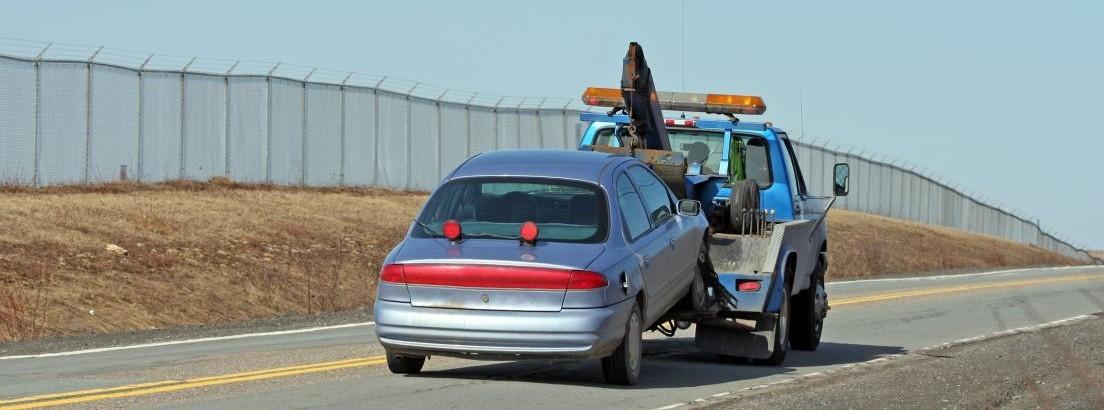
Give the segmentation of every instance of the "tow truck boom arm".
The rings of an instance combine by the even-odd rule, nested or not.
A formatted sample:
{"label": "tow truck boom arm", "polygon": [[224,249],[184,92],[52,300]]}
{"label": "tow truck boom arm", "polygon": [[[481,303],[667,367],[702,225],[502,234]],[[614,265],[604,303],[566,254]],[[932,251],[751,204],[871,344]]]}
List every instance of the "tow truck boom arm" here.
{"label": "tow truck boom arm", "polygon": [[650,70],[645,59],[642,48],[637,42],[631,42],[623,62],[623,70],[621,84],[621,91],[625,104],[625,108],[631,119],[629,130],[630,134],[643,143],[645,149],[670,151],[671,149],[661,108]]}

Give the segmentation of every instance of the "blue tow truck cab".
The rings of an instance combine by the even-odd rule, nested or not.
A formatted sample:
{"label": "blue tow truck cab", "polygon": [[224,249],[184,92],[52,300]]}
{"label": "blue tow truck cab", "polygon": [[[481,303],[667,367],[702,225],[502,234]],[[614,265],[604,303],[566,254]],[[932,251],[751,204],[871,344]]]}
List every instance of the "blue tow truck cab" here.
{"label": "blue tow truck cab", "polygon": [[[808,191],[792,146],[785,132],[768,123],[742,122],[734,115],[760,115],[766,112],[766,104],[760,96],[656,91],[641,45],[633,42],[624,56],[620,88],[588,87],[581,97],[586,105],[609,109],[605,113],[581,112],[580,120],[589,123],[578,148],[632,156],[651,168],[679,199],[679,212],[704,212],[709,221],[706,248],[697,258],[698,274],[684,302],[666,313],[668,328],[660,320],[654,329],[669,336],[696,323],[695,343],[700,350],[726,356],[746,358],[781,365],[789,348],[816,350],[828,309],[824,278],[828,262],[825,217],[834,202],[834,196],[816,196]],[[835,196],[847,195],[848,165],[835,165],[833,191]],[[664,112],[693,112],[724,116],[715,118],[664,118]]]}
{"label": "blue tow truck cab", "polygon": [[[793,147],[784,131],[767,123],[737,121],[733,118],[666,118],[664,122],[674,158],[683,157],[686,164],[680,187],[671,186],[673,191],[700,202],[701,211],[712,218],[709,256],[712,267],[705,275],[704,297],[716,301],[711,311],[671,312],[670,317],[682,328],[696,322],[696,342],[700,349],[728,356],[743,357],[780,364],[789,346],[804,350],[814,350],[818,342],[828,307],[823,277],[827,267],[827,230],[824,217],[834,201],[833,196],[817,196],[808,192]],[[633,119],[627,114],[583,112],[579,118],[589,124],[580,141],[579,149],[628,153],[655,167],[654,155],[643,155],[626,147],[634,142],[624,136]],[[734,207],[744,207],[751,203],[754,208],[738,210],[752,217],[739,223],[755,227],[734,227],[722,217]],[[848,167],[837,163],[835,195],[846,195]],[[755,198],[734,205],[733,191],[747,185],[752,180]],[[677,179],[667,178],[668,185],[678,185]],[[734,163],[742,167],[734,173]]]}

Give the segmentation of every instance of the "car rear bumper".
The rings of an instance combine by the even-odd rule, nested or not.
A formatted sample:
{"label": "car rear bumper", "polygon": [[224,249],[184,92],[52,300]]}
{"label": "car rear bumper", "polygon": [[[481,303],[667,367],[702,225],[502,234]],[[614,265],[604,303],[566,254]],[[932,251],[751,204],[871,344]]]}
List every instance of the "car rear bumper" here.
{"label": "car rear bumper", "polygon": [[634,300],[628,300],[602,308],[566,309],[556,312],[503,311],[414,307],[408,303],[377,300],[375,306],[376,333],[382,346],[392,353],[419,355],[442,355],[481,359],[553,358],[594,358],[607,356],[615,350],[621,341]]}

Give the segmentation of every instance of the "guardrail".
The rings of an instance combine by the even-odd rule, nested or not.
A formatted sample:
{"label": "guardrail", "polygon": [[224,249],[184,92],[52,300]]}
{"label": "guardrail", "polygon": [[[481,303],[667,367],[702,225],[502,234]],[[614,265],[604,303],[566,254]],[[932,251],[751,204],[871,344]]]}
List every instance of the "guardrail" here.
{"label": "guardrail", "polygon": [[[457,90],[398,78],[280,63],[156,55],[116,49],[0,38],[0,183],[41,185],[104,182],[127,178],[148,182],[226,177],[239,181],[294,185],[353,185],[422,190],[431,190],[444,175],[463,160],[481,151],[511,148],[574,148],[583,129],[577,114],[585,108],[578,99],[510,97]],[[831,166],[837,162],[851,162],[853,195],[838,201],[842,208],[951,227],[1035,245],[1087,261],[1092,260],[1087,252],[1041,227],[1038,222],[982,198],[917,166],[816,139],[795,140],[812,191],[830,192]]]}

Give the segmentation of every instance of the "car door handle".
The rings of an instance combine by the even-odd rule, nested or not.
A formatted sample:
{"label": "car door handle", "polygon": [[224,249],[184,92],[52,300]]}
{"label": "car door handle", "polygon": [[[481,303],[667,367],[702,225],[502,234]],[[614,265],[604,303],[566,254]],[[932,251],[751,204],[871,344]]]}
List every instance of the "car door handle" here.
{"label": "car door handle", "polygon": [[673,237],[668,237],[668,243],[669,247],[673,249],[676,248],[676,239]]}

